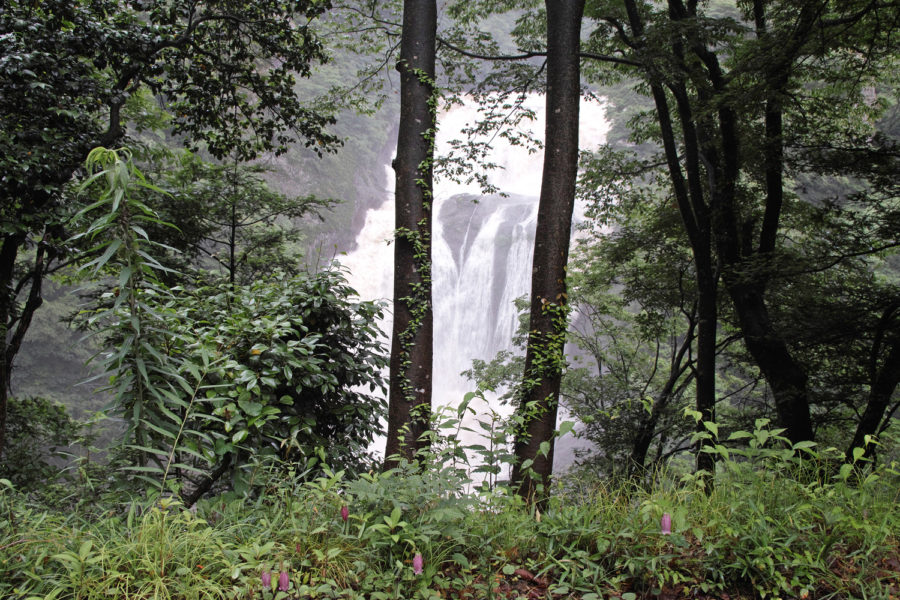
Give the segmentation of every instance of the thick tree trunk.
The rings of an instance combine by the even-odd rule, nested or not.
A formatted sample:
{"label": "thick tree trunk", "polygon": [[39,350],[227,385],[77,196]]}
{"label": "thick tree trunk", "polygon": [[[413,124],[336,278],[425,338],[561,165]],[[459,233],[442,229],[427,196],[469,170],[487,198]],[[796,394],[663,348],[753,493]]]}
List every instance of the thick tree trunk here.
{"label": "thick tree trunk", "polygon": [[433,334],[431,284],[431,221],[433,144],[436,122],[434,90],[437,10],[435,0],[405,0],[400,59],[397,67],[401,75],[401,102],[397,157],[394,163],[396,175],[396,222],[394,268],[394,317],[392,333],[388,427],[385,467],[395,466],[397,457],[411,459],[425,443],[421,436],[429,427],[432,390]]}
{"label": "thick tree trunk", "polygon": [[763,297],[764,291],[758,286],[733,284],[728,287],[739,321],[745,344],[772,390],[779,427],[786,428],[785,436],[793,443],[814,438],[809,406],[808,377],[805,370],[797,363],[784,340],[775,332]]}
{"label": "thick tree trunk", "polygon": [[579,47],[584,0],[546,0],[548,38],[547,67],[547,100],[544,161],[532,269],[530,321],[524,376],[518,407],[521,430],[517,432],[515,447],[516,462],[512,474],[513,482],[523,497],[535,501],[539,483],[546,494],[552,471],[554,438],[567,327],[567,302],[566,273],[577,172],[580,81]]}
{"label": "thick tree trunk", "polygon": [[0,459],[5,449],[5,439],[8,399],[12,362],[9,356],[10,325],[15,309],[15,292],[12,284],[15,261],[19,247],[22,243],[21,236],[10,234],[6,234],[2,239],[0,246]]}
{"label": "thick tree trunk", "polygon": [[[708,433],[704,422],[715,423],[716,387],[716,348],[718,317],[718,281],[713,271],[711,240],[707,240],[700,251],[695,250],[695,263],[697,271],[698,299],[698,329],[696,371],[696,407],[701,416],[697,428],[700,433]],[[703,449],[714,445],[716,441],[709,439],[701,439],[696,450],[696,467],[698,471],[704,471],[711,476],[715,474],[715,456]],[[712,479],[707,479],[707,491],[712,490]]]}

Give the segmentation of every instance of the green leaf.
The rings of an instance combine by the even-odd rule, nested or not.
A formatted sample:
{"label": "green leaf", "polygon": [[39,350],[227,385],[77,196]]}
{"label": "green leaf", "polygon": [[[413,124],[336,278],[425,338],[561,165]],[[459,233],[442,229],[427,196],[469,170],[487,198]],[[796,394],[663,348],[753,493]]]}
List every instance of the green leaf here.
{"label": "green leaf", "polygon": [[849,478],[853,471],[853,464],[845,463],[841,465],[839,470],[838,477],[840,480],[845,481]]}
{"label": "green leaf", "polygon": [[147,427],[158,433],[164,437],[169,439],[174,440],[178,432],[174,431],[167,430],[149,421],[149,420],[144,419],[140,422]]}
{"label": "green leaf", "polygon": [[546,457],[549,455],[551,445],[549,441],[542,441],[539,446],[538,455]]}
{"label": "green leaf", "polygon": [[263,406],[261,403],[248,400],[239,399],[238,404],[243,412],[247,415],[253,417],[260,416]]}
{"label": "green leaf", "polygon": [[93,542],[90,540],[86,540],[80,545],[78,553],[79,558],[83,561],[88,557],[93,547]]}
{"label": "green leaf", "polygon": [[109,260],[112,256],[123,244],[122,240],[116,239],[108,244],[103,254],[99,257],[86,264],[83,268],[88,268],[94,265],[93,274],[96,275],[101,268],[106,265]]}

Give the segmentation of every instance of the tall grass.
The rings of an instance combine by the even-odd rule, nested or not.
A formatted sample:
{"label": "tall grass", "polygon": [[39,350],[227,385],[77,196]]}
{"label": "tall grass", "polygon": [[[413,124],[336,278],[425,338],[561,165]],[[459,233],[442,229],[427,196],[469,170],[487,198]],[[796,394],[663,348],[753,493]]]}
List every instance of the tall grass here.
{"label": "tall grass", "polygon": [[[64,513],[30,506],[28,496],[0,484],[0,598],[109,599],[304,598],[526,598],[635,599],[667,594],[673,597],[744,598],[889,598],[900,593],[900,511],[897,506],[900,477],[896,463],[860,470],[832,468],[825,452],[793,450],[771,443],[739,452],[723,450],[712,494],[706,494],[702,480],[662,470],[646,485],[578,477],[561,480],[543,515],[500,486],[483,486],[474,491],[464,471],[453,466],[446,447],[387,473],[371,473],[352,479],[330,471],[313,482],[275,470],[254,497],[224,495],[203,501],[192,511],[170,498],[155,497]],[[270,571],[274,588],[282,571],[288,574],[289,591],[263,588],[262,572]],[[662,534],[659,520],[665,512],[672,516],[672,534]],[[415,574],[411,560],[417,552],[425,558],[422,573]],[[346,522],[341,516],[341,506],[349,508]]]}

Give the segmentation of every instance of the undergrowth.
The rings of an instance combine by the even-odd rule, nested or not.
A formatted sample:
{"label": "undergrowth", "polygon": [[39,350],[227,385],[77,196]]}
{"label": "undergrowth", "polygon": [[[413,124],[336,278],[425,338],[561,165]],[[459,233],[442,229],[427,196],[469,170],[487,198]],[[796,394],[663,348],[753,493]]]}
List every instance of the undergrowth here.
{"label": "undergrowth", "polygon": [[[4,480],[0,486],[0,598],[94,599],[123,598],[197,599],[214,598],[302,599],[575,598],[580,600],[658,598],[896,598],[900,593],[900,512],[897,503],[900,475],[897,463],[842,468],[829,462],[830,451],[788,446],[761,425],[751,438],[765,442],[741,449],[718,446],[721,455],[712,494],[705,493],[703,478],[661,471],[642,484],[596,480],[583,476],[562,477],[543,514],[492,481],[473,483],[460,461],[460,447],[439,440],[416,462],[354,478],[324,468],[325,475],[308,482],[301,473],[272,469],[265,485],[242,497],[232,493],[205,499],[190,510],[174,498],[153,493],[130,499],[117,495],[67,511],[36,505],[33,497]],[[671,515],[671,535],[660,530],[662,514]],[[413,561],[420,554],[421,571]]]}

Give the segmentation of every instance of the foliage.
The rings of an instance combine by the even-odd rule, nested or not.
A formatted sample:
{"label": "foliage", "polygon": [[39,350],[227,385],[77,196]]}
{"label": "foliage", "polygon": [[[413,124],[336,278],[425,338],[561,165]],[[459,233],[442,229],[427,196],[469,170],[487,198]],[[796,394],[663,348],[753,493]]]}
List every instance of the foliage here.
{"label": "foliage", "polygon": [[59,467],[54,464],[54,459],[59,460],[64,449],[77,440],[83,426],[71,418],[62,405],[40,397],[27,397],[25,398],[11,398],[8,407],[7,439],[10,445],[0,466],[0,478],[9,479],[16,488],[26,490],[39,488],[53,481],[60,473]]}
{"label": "foliage", "polygon": [[89,169],[104,167],[85,182],[84,190],[101,180],[106,183],[98,201],[84,209],[81,215],[94,219],[82,235],[97,243],[92,268],[110,274],[117,285],[101,296],[102,306],[83,316],[111,348],[101,353],[102,372],[110,377],[108,389],[114,394],[111,409],[128,423],[118,458],[127,470],[154,486],[162,486],[170,475],[179,481],[191,503],[226,474],[241,493],[248,489],[248,465],[269,456],[301,461],[327,445],[341,466],[360,469],[368,465],[366,448],[372,441],[383,406],[381,401],[365,393],[362,387],[377,388],[385,361],[375,325],[381,309],[376,303],[351,301],[355,293],[336,270],[291,277],[277,274],[244,287],[221,283],[189,289],[165,287],[157,273],[164,268],[150,253],[153,246],[142,224],[163,225],[152,210],[132,194],[133,182],[150,189],[135,166],[115,152],[97,148],[88,160]]}
{"label": "foliage", "polygon": [[[387,363],[376,326],[382,308],[375,303],[354,301],[355,293],[337,270],[328,270],[290,277],[279,273],[231,291],[225,283],[183,291],[160,306],[165,316],[155,346],[181,363],[181,372],[197,381],[196,401],[189,412],[180,412],[186,438],[176,454],[179,462],[188,461],[202,472],[228,461],[234,475],[231,483],[244,490],[248,476],[243,470],[253,465],[251,458],[274,457],[287,464],[304,463],[326,447],[334,464],[357,473],[372,466],[368,451],[385,411],[383,399],[370,393],[382,387],[381,370]],[[184,388],[178,394],[184,404],[192,397]]]}
{"label": "foliage", "polygon": [[[896,234],[885,235],[884,226],[895,221],[897,186],[883,176],[885,169],[896,171],[896,135],[888,130],[896,57],[890,38],[897,8],[850,2],[671,3],[668,7],[644,3],[596,1],[588,9],[596,24],[588,45],[595,54],[619,53],[641,65],[631,73],[641,78],[638,90],[653,98],[654,110],[634,124],[635,141],[655,141],[663,146],[670,185],[695,256],[698,282],[721,278],[737,315],[725,327],[736,326],[753,361],[767,380],[778,416],[792,439],[811,439],[821,420],[835,409],[832,373],[854,373],[856,394],[869,387],[869,397],[854,400],[856,414],[865,412],[854,439],[884,427],[885,408],[898,380],[900,354],[890,350],[894,323],[887,319],[878,326],[879,297],[896,296],[896,286],[888,292],[871,277],[879,262],[897,251]],[[850,328],[834,317],[849,306],[827,281],[845,280],[851,272],[868,307]],[[855,352],[832,355],[825,340],[843,329],[840,345]],[[799,312],[822,325],[818,332],[794,328]],[[714,321],[713,302],[707,300],[708,315],[701,315],[700,340],[704,340],[702,321]],[[701,285],[700,302],[716,293],[711,285]],[[860,379],[859,366],[868,361],[870,373]],[[818,311],[809,312],[813,295]]]}
{"label": "foliage", "polygon": [[311,195],[291,197],[272,189],[263,178],[270,171],[258,165],[216,164],[204,161],[199,155],[185,151],[153,167],[160,172],[156,179],[170,193],[157,199],[155,204],[163,218],[180,226],[177,231],[167,228],[154,228],[150,233],[152,237],[181,251],[176,258],[192,267],[220,273],[231,283],[248,284],[276,269],[296,274],[302,265],[304,234],[301,228],[302,220],[313,215],[322,219],[322,212],[335,204],[334,200],[321,199]]}
{"label": "foliage", "polygon": [[[730,454],[722,463],[721,484],[707,497],[699,480],[659,471],[652,489],[639,489],[596,480],[582,473],[566,481],[543,514],[501,489],[465,492],[468,479],[448,466],[464,447],[436,438],[431,451],[386,472],[353,477],[318,466],[320,475],[310,481],[303,465],[291,474],[275,473],[265,481],[268,493],[254,499],[223,496],[201,502],[195,515],[174,499],[152,496],[144,501],[83,508],[73,513],[31,509],[11,484],[0,479],[0,592],[5,597],[93,598],[153,595],[162,598],[317,598],[564,597],[589,600],[610,596],[635,599],[667,595],[744,598],[783,597],[818,599],[880,597],[895,594],[900,571],[897,496],[899,473],[897,463],[855,472],[853,467],[831,478],[822,467],[842,453],[808,444],[794,449],[784,446],[784,438],[761,422],[754,431],[740,432],[720,446]],[[263,572],[287,573],[289,592],[263,589]],[[662,535],[659,523],[663,513],[671,514],[672,534]],[[423,573],[415,574],[412,560],[417,553],[423,557]]]}
{"label": "foliage", "polygon": [[[312,146],[327,148],[337,141],[323,129],[331,120],[304,107],[293,93],[294,75],[309,76],[311,63],[324,59],[321,46],[308,22],[325,10],[323,3],[270,1],[263,3],[226,2],[222,3],[157,2],[104,0],[100,2],[11,2],[0,13],[3,85],[0,135],[6,149],[3,165],[3,223],[26,231],[40,228],[47,220],[45,196],[67,181],[92,146],[114,143],[123,132],[122,109],[128,99],[145,88],[168,99],[173,115],[173,133],[204,144],[216,156],[252,157],[265,150],[282,150],[295,133]],[[272,61],[264,68],[259,59]]]}
{"label": "foliage", "polygon": [[[328,6],[322,1],[206,2],[155,0],[52,0],[37,3],[14,0],[0,8],[0,135],[5,151],[0,159],[0,326],[0,355],[0,448],[2,452],[8,386],[12,364],[40,301],[42,280],[70,250],[61,243],[68,238],[64,226],[80,204],[66,189],[93,146],[115,146],[127,134],[128,112],[140,107],[149,94],[165,99],[171,112],[170,131],[193,149],[202,146],[217,158],[251,159],[266,151],[283,152],[290,141],[301,141],[320,153],[334,148],[339,140],[326,129],[334,118],[307,107],[294,93],[295,78],[309,76],[313,64],[326,58],[311,24]],[[145,126],[139,110],[135,114],[135,130]]]}
{"label": "foliage", "polygon": [[108,294],[112,304],[101,307],[87,318],[88,326],[99,328],[116,346],[116,350],[101,354],[101,372],[110,374],[107,390],[113,393],[116,412],[123,416],[127,426],[122,444],[132,444],[137,451],[135,469],[147,469],[147,452],[155,432],[164,429],[172,410],[167,407],[167,393],[173,394],[177,383],[185,382],[177,373],[177,364],[153,346],[150,340],[153,325],[159,322],[160,316],[151,304],[153,296],[171,294],[156,274],[166,268],[150,254],[158,244],[150,240],[145,227],[163,224],[156,213],[132,192],[136,187],[158,190],[145,181],[142,174],[133,164],[129,153],[96,148],[89,155],[86,166],[90,176],[79,188],[83,193],[102,183],[97,200],[80,211],[75,219],[91,219],[77,238],[85,238],[95,245],[91,251],[96,257],[81,268],[93,268],[93,274],[106,273],[114,278],[116,285]]}

